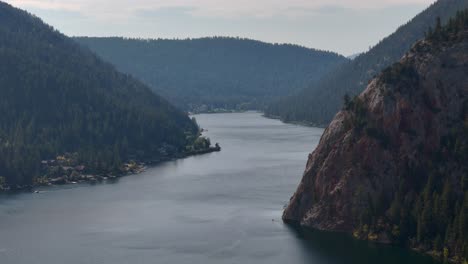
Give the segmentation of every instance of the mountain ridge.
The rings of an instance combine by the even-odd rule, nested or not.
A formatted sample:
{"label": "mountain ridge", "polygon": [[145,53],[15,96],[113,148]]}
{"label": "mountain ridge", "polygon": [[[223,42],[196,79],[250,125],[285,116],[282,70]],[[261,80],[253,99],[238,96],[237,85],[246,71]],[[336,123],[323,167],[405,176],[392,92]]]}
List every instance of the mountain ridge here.
{"label": "mountain ridge", "polygon": [[87,173],[118,173],[123,162],[132,159],[162,158],[165,152],[175,153],[180,152],[197,136],[198,127],[188,116],[151,91],[139,81],[126,74],[119,73],[108,63],[101,60],[91,52],[45,23],[37,17],[0,1],[0,90],[1,94],[0,103],[0,174],[11,187],[35,184],[45,173],[40,162],[71,152],[77,165],[85,165]]}
{"label": "mountain ridge", "polygon": [[423,38],[425,33],[438,17],[442,18],[442,23],[445,23],[459,11],[468,8],[468,0],[439,0],[427,8],[407,23],[401,26],[392,34],[382,40],[367,52],[360,55],[353,60],[342,64],[325,76],[318,82],[310,85],[295,95],[285,98],[280,99],[275,103],[269,105],[266,110],[266,115],[280,118],[286,122],[298,122],[322,126],[326,126],[341,107],[343,98],[346,94],[353,96],[359,94],[366,86],[369,80],[386,67],[399,60],[410,48],[413,43],[418,40]]}
{"label": "mountain ridge", "polygon": [[210,111],[215,109],[244,110],[261,110],[268,103],[282,96],[287,95],[299,90],[307,83],[314,82],[337,65],[348,59],[335,53],[310,49],[302,46],[290,44],[273,44],[249,39],[225,37],[218,37],[190,39],[141,39],[114,37],[101,38],[75,37],[78,42],[94,51],[103,58],[115,64],[119,70],[133,75],[152,87],[157,92],[182,109],[192,111]]}

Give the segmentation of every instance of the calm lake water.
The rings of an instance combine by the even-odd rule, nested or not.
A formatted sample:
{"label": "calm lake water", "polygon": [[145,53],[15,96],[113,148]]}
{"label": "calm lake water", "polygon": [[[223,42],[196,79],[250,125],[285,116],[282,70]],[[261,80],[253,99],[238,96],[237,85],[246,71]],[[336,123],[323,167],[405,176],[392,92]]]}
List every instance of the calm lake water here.
{"label": "calm lake water", "polygon": [[431,259],[400,248],[376,245],[354,240],[346,235],[315,232],[299,232],[281,223],[282,210],[297,186],[304,168],[308,154],[317,144],[324,130],[285,124],[278,121],[264,118],[258,113],[216,114],[195,116],[201,126],[207,129],[206,135],[222,145],[222,152],[209,154],[161,164],[141,174],[122,178],[114,183],[45,188],[40,194],[19,194],[0,197],[0,264],[96,264],[100,263],[119,264],[160,263],[177,264],[246,263],[315,263],[347,263],[392,263],[432,263]]}

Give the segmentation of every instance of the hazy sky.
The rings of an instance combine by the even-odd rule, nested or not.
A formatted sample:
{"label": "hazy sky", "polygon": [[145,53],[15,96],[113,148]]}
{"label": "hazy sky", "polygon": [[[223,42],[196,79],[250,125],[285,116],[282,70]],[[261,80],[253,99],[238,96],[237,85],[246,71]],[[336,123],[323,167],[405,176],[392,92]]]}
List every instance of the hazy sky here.
{"label": "hazy sky", "polygon": [[25,9],[38,16],[65,34],[72,36],[118,36],[152,38],[179,38],[211,36],[240,36],[269,42],[292,43],[314,48],[334,51],[347,55],[366,50],[431,4],[434,0],[5,0],[10,4]]}

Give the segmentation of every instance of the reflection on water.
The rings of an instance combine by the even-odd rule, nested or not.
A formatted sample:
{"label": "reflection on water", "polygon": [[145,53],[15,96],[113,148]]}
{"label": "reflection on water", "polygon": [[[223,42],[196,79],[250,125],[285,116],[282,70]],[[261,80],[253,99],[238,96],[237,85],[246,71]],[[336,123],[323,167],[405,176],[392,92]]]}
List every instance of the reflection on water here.
{"label": "reflection on water", "polygon": [[301,228],[297,226],[289,226],[289,228],[296,236],[300,242],[307,259],[311,259],[316,258],[320,259],[314,263],[376,263],[383,264],[406,263],[420,263],[437,264],[438,262],[427,256],[422,256],[415,252],[411,252],[406,249],[388,245],[378,244],[370,242],[357,240],[350,235],[346,234],[320,231]]}
{"label": "reflection on water", "polygon": [[209,131],[205,134],[222,145],[222,151],[161,164],[141,174],[122,178],[118,181],[94,185],[77,185],[47,188],[38,194],[20,194],[0,197],[0,264],[42,263],[56,264],[101,263],[124,264],[133,263],[292,263],[431,263],[430,259],[402,249],[370,244],[352,239],[347,235],[304,231],[284,225],[281,221],[282,208],[295,190],[302,174],[308,154],[318,143],[323,130],[284,124],[278,121],[264,118],[258,113],[237,114],[217,114],[196,116],[199,123]]}

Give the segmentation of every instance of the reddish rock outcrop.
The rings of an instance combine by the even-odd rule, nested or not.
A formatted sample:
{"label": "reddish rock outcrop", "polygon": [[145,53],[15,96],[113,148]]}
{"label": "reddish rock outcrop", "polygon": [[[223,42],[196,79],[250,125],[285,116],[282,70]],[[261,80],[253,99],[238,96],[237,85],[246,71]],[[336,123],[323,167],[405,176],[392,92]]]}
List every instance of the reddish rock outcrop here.
{"label": "reddish rock outcrop", "polygon": [[[324,230],[352,232],[362,224],[362,215],[367,213],[371,207],[377,213],[376,204],[382,202],[380,214],[373,216],[381,219],[378,225],[389,225],[389,209],[404,179],[410,192],[419,193],[423,187],[418,182],[426,183],[429,174],[435,169],[443,171],[444,177],[456,187],[452,190],[463,197],[464,188],[459,188],[462,177],[468,173],[468,160],[458,160],[446,140],[456,132],[460,144],[466,144],[468,123],[468,31],[464,30],[442,41],[425,40],[416,43],[400,62],[386,70],[369,84],[365,91],[344,106],[325,131],[318,146],[309,157],[302,181],[283,214],[284,221],[298,223],[303,226]],[[437,166],[431,165],[436,157],[444,162]]]}

